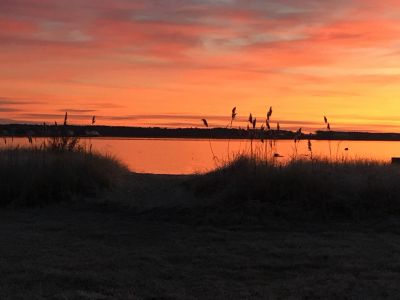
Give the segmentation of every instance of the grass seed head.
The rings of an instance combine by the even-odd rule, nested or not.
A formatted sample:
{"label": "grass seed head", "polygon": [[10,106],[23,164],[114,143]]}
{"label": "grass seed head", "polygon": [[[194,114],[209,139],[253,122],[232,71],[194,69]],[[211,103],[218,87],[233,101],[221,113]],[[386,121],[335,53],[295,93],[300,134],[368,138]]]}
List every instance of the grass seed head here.
{"label": "grass seed head", "polygon": [[68,125],[67,124],[68,118],[68,114],[66,111],[64,118],[64,126]]}
{"label": "grass seed head", "polygon": [[236,112],[236,108],[235,106],[232,110],[231,116],[231,120],[234,120],[235,119],[237,114]]}
{"label": "grass seed head", "polygon": [[270,107],[268,112],[267,113],[267,119],[270,120],[270,118],[272,115],[272,107]]}

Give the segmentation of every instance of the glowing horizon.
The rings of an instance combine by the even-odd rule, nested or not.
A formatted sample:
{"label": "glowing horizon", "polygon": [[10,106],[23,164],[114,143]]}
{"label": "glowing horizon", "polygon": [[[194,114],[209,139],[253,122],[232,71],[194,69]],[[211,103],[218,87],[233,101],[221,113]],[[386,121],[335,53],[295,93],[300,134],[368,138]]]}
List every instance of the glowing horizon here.
{"label": "glowing horizon", "polygon": [[245,118],[251,113],[261,119],[271,105],[274,109],[273,122],[279,121],[284,129],[302,127],[310,130],[323,129],[323,116],[328,115],[334,129],[380,131],[400,131],[400,9],[400,0],[375,1],[371,0],[339,0],[334,2],[311,0],[252,1],[238,0],[172,0],[168,1],[144,0],[1,0],[0,8],[0,123],[31,122],[35,123],[61,121],[65,110],[69,112],[70,122],[77,124],[89,124],[92,115],[96,115],[99,124],[110,125],[177,127],[201,127],[200,118],[205,117],[213,127],[226,125],[232,107],[237,106],[241,122],[235,125],[245,127]]}

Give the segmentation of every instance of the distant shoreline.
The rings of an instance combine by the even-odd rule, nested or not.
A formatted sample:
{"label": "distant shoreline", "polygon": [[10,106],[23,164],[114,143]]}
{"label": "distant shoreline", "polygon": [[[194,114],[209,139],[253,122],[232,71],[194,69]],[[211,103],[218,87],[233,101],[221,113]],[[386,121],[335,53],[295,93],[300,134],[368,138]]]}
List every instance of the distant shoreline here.
{"label": "distant shoreline", "polygon": [[[0,127],[0,137],[48,137],[53,135],[61,130],[70,135],[82,137],[123,138],[157,138],[196,139],[269,139],[291,140],[296,136],[296,132],[284,130],[276,130],[262,131],[258,129],[253,130],[241,129],[215,128],[171,128],[149,127],[108,126],[91,126],[69,125],[65,126],[61,125],[48,125],[16,124],[2,124]],[[316,131],[315,133],[305,134],[301,134],[300,139],[323,140],[342,140],[365,141],[400,141],[400,133],[383,133],[331,131]]]}

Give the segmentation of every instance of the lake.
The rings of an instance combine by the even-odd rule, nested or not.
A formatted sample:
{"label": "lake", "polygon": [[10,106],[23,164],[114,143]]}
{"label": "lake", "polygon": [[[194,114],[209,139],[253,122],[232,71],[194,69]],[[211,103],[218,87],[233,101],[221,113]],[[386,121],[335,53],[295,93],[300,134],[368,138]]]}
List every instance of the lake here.
{"label": "lake", "polygon": [[[132,171],[144,173],[175,174],[184,174],[199,173],[209,171],[238,154],[244,152],[251,153],[251,144],[249,140],[216,140],[186,139],[145,139],[95,138],[89,139],[82,139],[82,143],[87,145],[92,144],[92,148],[104,154],[112,154],[126,164]],[[360,158],[374,159],[389,162],[393,156],[400,156],[400,142],[364,141],[312,141],[313,156],[323,156],[335,158],[345,158],[349,159]],[[291,158],[296,151],[292,140],[278,140],[272,150],[267,142],[269,153],[278,153],[283,157],[277,158],[280,162]],[[297,157],[309,157],[307,141],[303,140],[297,144]],[[258,141],[253,141],[253,153],[264,153],[266,144]],[[12,145],[27,145],[27,138],[15,138]],[[38,145],[44,139],[35,139]],[[12,144],[9,138],[7,145]]]}

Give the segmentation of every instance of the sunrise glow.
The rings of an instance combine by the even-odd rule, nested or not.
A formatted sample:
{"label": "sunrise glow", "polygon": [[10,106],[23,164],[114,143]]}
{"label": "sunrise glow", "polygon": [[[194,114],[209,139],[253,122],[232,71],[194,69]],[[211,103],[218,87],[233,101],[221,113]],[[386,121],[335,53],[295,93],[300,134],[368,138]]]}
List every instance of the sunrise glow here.
{"label": "sunrise glow", "polygon": [[37,122],[61,120],[65,111],[69,112],[72,124],[89,124],[92,115],[96,115],[99,124],[141,126],[186,127],[201,126],[200,118],[207,117],[211,126],[226,125],[232,106],[238,106],[239,119],[236,126],[251,112],[263,118],[270,105],[274,107],[274,118],[287,128],[303,127],[312,130],[324,127],[322,116],[328,115],[335,129],[379,131],[400,131],[400,14],[397,8],[400,1],[353,0],[323,1],[315,0],[255,1],[233,0],[198,1],[194,0],[149,1],[141,0],[1,0],[0,7],[0,123]]}

